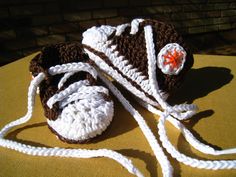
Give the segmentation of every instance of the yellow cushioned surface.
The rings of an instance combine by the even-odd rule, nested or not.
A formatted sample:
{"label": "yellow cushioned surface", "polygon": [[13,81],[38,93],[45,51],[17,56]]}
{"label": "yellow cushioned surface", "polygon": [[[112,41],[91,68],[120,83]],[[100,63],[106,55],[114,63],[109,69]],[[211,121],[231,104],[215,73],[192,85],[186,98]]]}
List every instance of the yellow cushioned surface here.
{"label": "yellow cushioned surface", "polygon": [[[170,101],[174,103],[193,102],[199,106],[199,113],[190,120],[184,123],[201,141],[219,148],[230,148],[236,146],[236,83],[236,57],[224,56],[195,55],[195,61],[194,68],[189,72],[182,88],[173,97]],[[67,144],[60,141],[48,129],[39,98],[37,95],[33,117],[29,122],[16,128],[9,132],[6,138],[27,144],[38,146],[55,147],[85,148],[92,149],[105,148],[115,150],[130,158],[145,176],[162,176],[161,169],[140,129],[135,121],[129,113],[125,111],[121,104],[114,98],[115,106],[115,114],[113,122],[108,129],[100,136],[96,138],[88,144]],[[121,166],[116,162],[110,159],[104,158],[79,159],[73,158],[45,157],[36,157],[23,154],[0,147],[0,177],[79,177],[77,176],[85,177],[98,176],[96,177],[132,176]],[[0,127],[2,128],[5,124],[22,116],[26,113],[27,101],[27,91],[31,76],[28,70],[29,62],[35,54],[29,56],[0,68]],[[198,159],[236,159],[236,155],[212,156],[203,154],[192,148],[172,125],[167,123],[168,136],[177,149],[185,154]],[[236,170],[224,170],[216,171],[196,169],[181,164],[175,160],[168,156],[174,168],[174,176],[191,176],[198,177],[207,176],[209,177],[236,176]],[[128,98],[131,102],[141,113],[145,118],[157,138],[158,138],[157,125],[158,116],[153,115],[136,104],[132,98]]]}

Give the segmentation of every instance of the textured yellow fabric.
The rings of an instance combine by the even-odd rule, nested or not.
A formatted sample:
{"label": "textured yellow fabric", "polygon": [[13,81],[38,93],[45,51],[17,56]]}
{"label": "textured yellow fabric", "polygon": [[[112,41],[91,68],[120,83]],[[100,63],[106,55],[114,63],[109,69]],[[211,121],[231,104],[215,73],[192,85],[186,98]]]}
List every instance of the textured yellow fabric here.
{"label": "textured yellow fabric", "polygon": [[[186,121],[185,125],[202,141],[224,149],[236,146],[236,92],[236,80],[234,77],[236,74],[236,57],[200,55],[195,55],[195,61],[194,68],[190,71],[182,88],[169,100],[173,103],[192,102],[199,106],[199,112],[191,121]],[[90,149],[106,148],[116,150],[131,159],[135,165],[147,176],[162,176],[160,167],[155,158],[146,140],[137,124],[129,113],[125,111],[115,98],[115,116],[113,121],[109,128],[100,137],[96,138],[88,144],[66,144],[57,139],[50,131],[46,125],[42,107],[38,95],[37,97],[33,117],[29,122],[16,128],[7,135],[7,138],[31,145],[53,147],[89,148]],[[83,159],[69,158],[45,157],[35,157],[26,155],[0,147],[0,177],[90,177],[95,176],[99,177],[128,176],[132,176],[126,170],[113,160],[104,158]],[[0,127],[2,128],[5,124],[18,118],[26,113],[27,97],[27,90],[31,78],[28,68],[29,61],[35,54],[32,55],[0,68]],[[204,155],[191,147],[173,126],[167,123],[168,134],[173,144],[177,147],[179,151],[187,155],[200,159],[236,159],[236,155],[227,155],[215,157],[208,155]],[[188,176],[200,177],[204,176],[213,177],[227,177],[236,176],[236,170],[224,170],[216,171],[196,169],[181,164],[169,157],[174,168],[174,172],[175,176]],[[147,121],[153,132],[158,137],[156,126],[158,118],[145,110],[136,104],[133,105],[140,111]],[[134,102],[133,98],[129,98],[133,104]]]}

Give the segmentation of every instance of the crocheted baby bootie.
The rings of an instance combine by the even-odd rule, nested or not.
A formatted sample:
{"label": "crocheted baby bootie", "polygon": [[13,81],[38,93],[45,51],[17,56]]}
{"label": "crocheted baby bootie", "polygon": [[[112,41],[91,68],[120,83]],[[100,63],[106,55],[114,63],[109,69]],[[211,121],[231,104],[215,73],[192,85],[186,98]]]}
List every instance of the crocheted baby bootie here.
{"label": "crocheted baby bootie", "polygon": [[41,101],[44,109],[44,113],[47,118],[48,125],[52,132],[56,134],[60,139],[69,143],[80,143],[85,142],[94,137],[101,134],[108,126],[112,120],[113,116],[113,103],[106,88],[97,85],[97,72],[88,62],[88,57],[84,53],[80,44],[76,43],[61,43],[43,48],[40,54],[39,54],[30,62],[30,70],[33,76],[37,76],[39,73],[43,72],[46,76],[39,86]]}
{"label": "crocheted baby bootie", "polygon": [[[111,26],[105,25],[98,27],[92,27],[83,33],[83,43],[86,51],[91,59],[106,73],[112,76],[117,81],[132,93],[147,103],[157,106],[159,106],[155,98],[155,90],[161,97],[165,101],[169,94],[173,93],[181,84],[185,74],[189,70],[193,64],[193,56],[189,49],[181,37],[172,26],[155,20],[134,19],[131,23],[124,24],[117,26]],[[153,84],[155,88],[151,88]]]}

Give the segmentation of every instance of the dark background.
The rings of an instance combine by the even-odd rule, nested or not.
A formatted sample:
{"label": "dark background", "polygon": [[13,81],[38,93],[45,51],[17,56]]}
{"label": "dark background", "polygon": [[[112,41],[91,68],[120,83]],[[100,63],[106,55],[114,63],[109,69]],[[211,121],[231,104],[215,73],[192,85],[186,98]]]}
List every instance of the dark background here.
{"label": "dark background", "polygon": [[95,25],[108,24],[115,25],[127,22],[134,18],[141,17],[153,18],[173,24],[184,37],[193,49],[195,53],[213,54],[232,55],[236,55],[236,0],[87,0],[83,1],[79,0],[0,0],[0,66],[38,50],[48,44],[69,41],[81,40],[81,34],[85,29]]}

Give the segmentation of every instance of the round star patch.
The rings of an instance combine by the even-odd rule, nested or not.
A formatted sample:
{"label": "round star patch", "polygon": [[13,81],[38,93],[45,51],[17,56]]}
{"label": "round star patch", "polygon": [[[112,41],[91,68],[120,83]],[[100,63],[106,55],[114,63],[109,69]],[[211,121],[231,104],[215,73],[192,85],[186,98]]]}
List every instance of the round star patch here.
{"label": "round star patch", "polygon": [[164,74],[173,75],[177,75],[182,69],[184,65],[184,63],[186,59],[186,52],[179,44],[175,43],[169,43],[161,49],[158,55],[157,64],[158,66]]}

